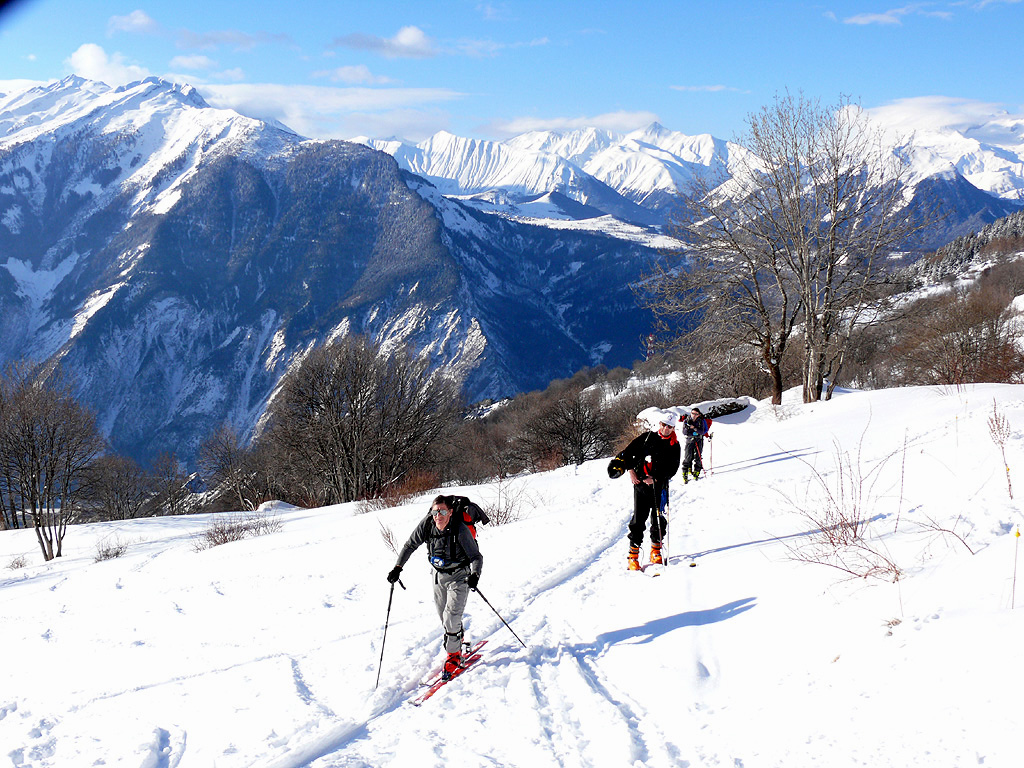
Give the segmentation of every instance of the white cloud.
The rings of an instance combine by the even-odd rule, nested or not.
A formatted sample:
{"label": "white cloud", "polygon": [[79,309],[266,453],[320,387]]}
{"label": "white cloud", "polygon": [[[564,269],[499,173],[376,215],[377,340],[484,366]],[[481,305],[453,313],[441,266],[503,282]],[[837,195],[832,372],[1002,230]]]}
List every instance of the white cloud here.
{"label": "white cloud", "polygon": [[181,48],[191,50],[215,50],[221,47],[226,46],[239,51],[250,51],[261,45],[272,43],[288,45],[293,42],[287,34],[273,34],[261,32],[253,34],[236,30],[220,30],[208,32],[196,32],[186,29],[177,31],[177,45]]}
{"label": "white cloud", "polygon": [[172,59],[169,66],[176,68],[191,70],[207,70],[215,68],[217,66],[216,62],[204,55],[186,55],[184,56],[177,56]]}
{"label": "white cloud", "polygon": [[725,92],[750,93],[748,91],[743,91],[736,87],[721,85],[698,85],[694,86],[670,86],[670,89],[685,92],[706,92],[710,93]]}
{"label": "white cloud", "polygon": [[617,132],[628,132],[651,124],[659,119],[655,112],[634,112],[618,111],[589,117],[558,117],[552,118],[520,117],[502,121],[494,121],[485,127],[485,132],[504,138],[516,136],[529,131],[538,130],[568,131],[581,128],[592,127]]}
{"label": "white cloud", "polygon": [[507,3],[500,3],[484,2],[478,4],[476,7],[477,12],[485,19],[492,21],[504,21],[511,20],[513,16],[508,7]]}
{"label": "white cloud", "polygon": [[422,30],[414,26],[407,26],[401,28],[394,38],[383,38],[375,36],[356,33],[337,38],[334,42],[335,45],[362,50],[372,51],[389,58],[427,58],[436,55],[436,50],[433,43]]}
{"label": "white cloud", "polygon": [[136,10],[125,16],[114,16],[109,19],[108,24],[108,36],[118,32],[134,32],[149,33],[157,31],[159,28],[158,24],[144,12],[140,10]]}
{"label": "white cloud", "polygon": [[928,10],[929,3],[917,3],[879,13],[869,13],[859,14],[845,18],[843,22],[847,24],[864,25],[878,24],[883,25],[901,25],[903,17],[910,15],[921,15],[934,18],[949,19],[954,15],[948,11]]}
{"label": "white cloud", "polygon": [[373,74],[366,65],[355,65],[351,66],[344,66],[329,70],[324,70],[313,73],[313,77],[326,77],[336,82],[340,82],[350,85],[363,85],[386,84],[392,82],[390,78]]}
{"label": "white cloud", "polygon": [[[437,109],[436,105],[462,98],[463,94],[446,89],[426,89],[404,88],[375,89],[362,87],[342,88],[269,84],[205,84],[197,87],[211,106],[233,109],[243,114],[262,119],[281,121],[301,135],[313,138],[348,138],[359,135],[398,135],[415,140],[427,137],[447,125],[448,117]],[[385,134],[380,134],[381,126],[389,126]]]}
{"label": "white cloud", "polygon": [[146,68],[124,62],[123,56],[117,52],[108,56],[104,49],[97,44],[87,43],[81,46],[65,61],[65,65],[74,73],[87,79],[99,81],[115,87],[149,77],[151,74]]}
{"label": "white cloud", "polygon": [[245,79],[245,74],[243,69],[239,67],[233,68],[217,72],[211,76],[215,79],[225,81],[240,82]]}
{"label": "white cloud", "polygon": [[1011,114],[1004,104],[960,98],[937,96],[928,96],[896,100],[886,105],[867,109],[868,114],[882,125],[901,131],[955,130],[967,133],[978,127],[998,121],[1006,123],[1024,120],[1024,114]]}
{"label": "white cloud", "polygon": [[901,16],[905,14],[895,11],[886,11],[888,12],[873,14],[861,14],[844,19],[844,23],[848,24],[863,25],[879,24],[886,25],[902,25]]}
{"label": "white cloud", "polygon": [[505,50],[512,50],[527,47],[535,47],[547,45],[551,42],[548,38],[544,37],[522,42],[502,43],[491,40],[461,40],[454,44],[453,52],[474,57],[492,57]]}

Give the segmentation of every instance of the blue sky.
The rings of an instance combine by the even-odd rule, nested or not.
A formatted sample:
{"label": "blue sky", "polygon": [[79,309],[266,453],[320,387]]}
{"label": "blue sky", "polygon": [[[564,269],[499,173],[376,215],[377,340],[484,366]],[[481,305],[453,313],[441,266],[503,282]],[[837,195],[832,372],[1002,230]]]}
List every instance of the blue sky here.
{"label": "blue sky", "polygon": [[283,121],[303,135],[316,137],[397,136],[418,141],[441,129],[476,138],[500,139],[529,130],[594,126],[625,132],[657,120],[673,130],[732,138],[743,131],[745,117],[788,88],[831,103],[844,93],[868,108],[897,105],[952,122],[1003,112],[1024,114],[1024,3],[1019,0],[965,0],[961,2],[815,2],[623,0],[446,0],[303,0],[294,2],[55,0],[15,0],[0,10],[0,92],[13,90],[16,81],[46,82],[74,73],[116,85],[153,75],[193,83],[211,104]]}

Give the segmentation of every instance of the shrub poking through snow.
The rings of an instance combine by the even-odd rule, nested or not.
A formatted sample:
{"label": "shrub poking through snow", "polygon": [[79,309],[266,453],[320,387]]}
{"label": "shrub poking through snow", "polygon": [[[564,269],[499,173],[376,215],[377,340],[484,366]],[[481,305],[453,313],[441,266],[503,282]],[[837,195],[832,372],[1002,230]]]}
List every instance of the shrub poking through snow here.
{"label": "shrub poking through snow", "polygon": [[278,517],[258,512],[241,515],[225,515],[219,516],[201,533],[193,537],[195,551],[201,551],[216,546],[241,540],[250,537],[265,535],[279,531],[282,524]]}

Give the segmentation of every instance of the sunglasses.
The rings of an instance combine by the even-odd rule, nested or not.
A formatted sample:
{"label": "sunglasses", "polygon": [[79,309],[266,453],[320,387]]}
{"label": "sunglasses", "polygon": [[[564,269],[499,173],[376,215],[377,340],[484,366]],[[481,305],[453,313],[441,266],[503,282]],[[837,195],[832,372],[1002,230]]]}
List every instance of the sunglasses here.
{"label": "sunglasses", "polygon": [[443,509],[431,508],[431,514],[434,518],[438,518],[446,516],[451,513],[449,509]]}

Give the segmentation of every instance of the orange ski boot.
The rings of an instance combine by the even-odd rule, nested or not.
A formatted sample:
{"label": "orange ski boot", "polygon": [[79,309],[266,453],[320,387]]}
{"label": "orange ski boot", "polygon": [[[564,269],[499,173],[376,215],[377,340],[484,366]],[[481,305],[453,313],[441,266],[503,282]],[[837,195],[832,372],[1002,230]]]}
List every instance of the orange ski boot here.
{"label": "orange ski boot", "polygon": [[652,544],[650,555],[650,562],[653,564],[663,564],[663,560],[661,552],[662,548],[662,544],[660,542]]}
{"label": "orange ski boot", "polygon": [[628,556],[628,570],[633,571],[637,571],[641,570],[638,558],[639,558],[639,547],[630,545]]}

